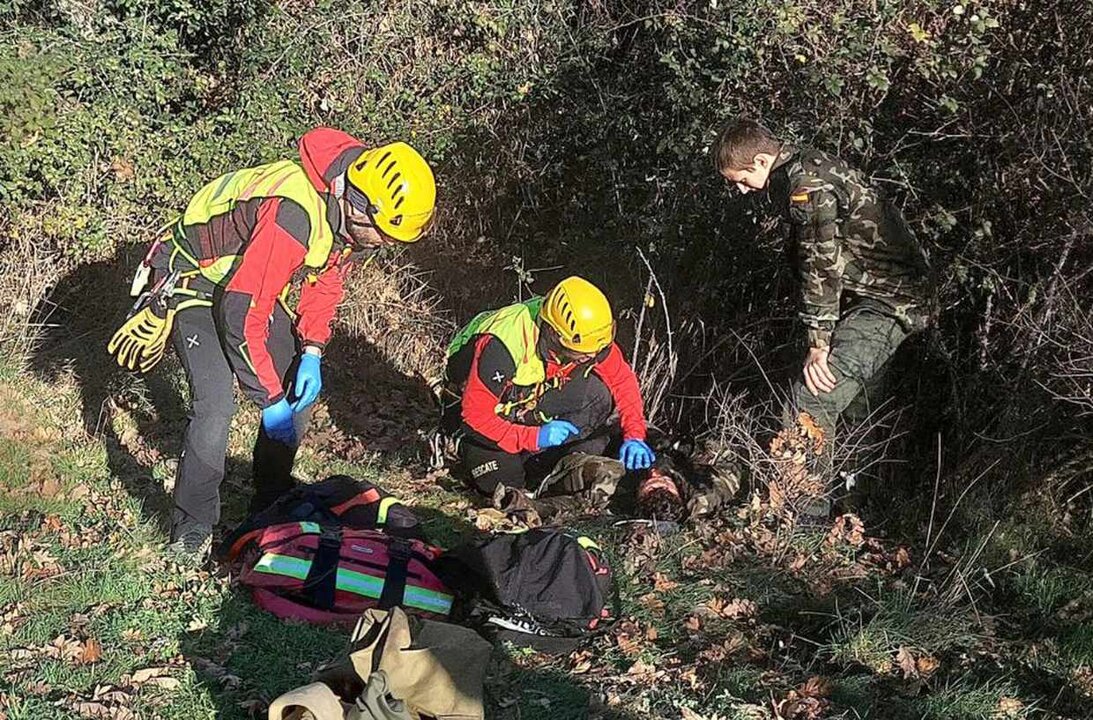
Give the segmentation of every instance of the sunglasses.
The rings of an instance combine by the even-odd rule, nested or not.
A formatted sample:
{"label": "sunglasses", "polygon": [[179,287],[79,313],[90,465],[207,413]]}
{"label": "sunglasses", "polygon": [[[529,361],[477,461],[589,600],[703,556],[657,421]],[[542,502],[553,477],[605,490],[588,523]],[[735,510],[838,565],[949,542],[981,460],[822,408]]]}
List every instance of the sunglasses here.
{"label": "sunglasses", "polygon": [[367,218],[367,223],[354,221],[354,224],[373,229],[380,234],[383,239],[389,242],[393,242],[392,238],[382,231],[375,221],[375,214],[380,209],[370,201],[366,194],[351,184],[347,183],[346,186],[345,196],[348,203],[353,210]]}

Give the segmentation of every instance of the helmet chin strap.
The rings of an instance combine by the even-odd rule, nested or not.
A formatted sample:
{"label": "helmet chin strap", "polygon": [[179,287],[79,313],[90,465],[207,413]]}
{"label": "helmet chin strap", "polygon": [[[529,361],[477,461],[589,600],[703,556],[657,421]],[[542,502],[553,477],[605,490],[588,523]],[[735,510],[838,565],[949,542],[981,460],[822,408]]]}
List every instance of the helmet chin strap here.
{"label": "helmet chin strap", "polygon": [[540,321],[540,334],[538,342],[538,351],[543,358],[558,364],[565,364],[564,359],[562,356],[563,350],[557,331],[548,323],[544,321]]}

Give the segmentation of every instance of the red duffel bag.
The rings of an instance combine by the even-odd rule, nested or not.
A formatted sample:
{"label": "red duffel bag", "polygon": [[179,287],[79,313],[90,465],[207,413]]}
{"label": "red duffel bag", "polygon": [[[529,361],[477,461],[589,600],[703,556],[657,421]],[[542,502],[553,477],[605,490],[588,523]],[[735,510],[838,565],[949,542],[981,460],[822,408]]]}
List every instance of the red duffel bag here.
{"label": "red duffel bag", "polygon": [[433,564],[442,551],[417,539],[392,536],[378,530],[353,529],[336,525],[302,521],[276,524],[251,533],[247,543],[233,548],[242,561],[241,582],[251,588],[256,604],[277,616],[315,623],[356,622],[364,611],[371,608],[389,609],[398,605],[409,613],[440,620],[448,619],[453,599],[451,593],[433,571]]}

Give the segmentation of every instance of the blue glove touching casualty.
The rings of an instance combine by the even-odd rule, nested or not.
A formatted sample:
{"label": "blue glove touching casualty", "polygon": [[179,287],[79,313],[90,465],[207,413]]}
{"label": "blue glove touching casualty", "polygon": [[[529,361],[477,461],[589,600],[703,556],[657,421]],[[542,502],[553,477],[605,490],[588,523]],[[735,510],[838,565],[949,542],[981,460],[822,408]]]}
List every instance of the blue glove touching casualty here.
{"label": "blue glove touching casualty", "polygon": [[655,460],[655,454],[651,447],[644,440],[635,439],[625,440],[621,447],[619,457],[628,471],[644,469],[650,468]]}

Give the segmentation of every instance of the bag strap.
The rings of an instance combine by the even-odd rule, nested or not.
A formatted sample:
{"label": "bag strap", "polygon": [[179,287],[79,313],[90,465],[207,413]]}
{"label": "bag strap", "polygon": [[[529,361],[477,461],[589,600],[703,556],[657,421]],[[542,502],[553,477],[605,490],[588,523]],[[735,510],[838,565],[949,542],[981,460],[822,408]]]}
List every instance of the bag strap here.
{"label": "bag strap", "polygon": [[332,506],[330,509],[335,516],[340,516],[354,507],[362,505],[367,505],[380,502],[383,500],[378,489],[373,487],[355,494],[351,497],[339,504]]}
{"label": "bag strap", "polygon": [[342,529],[337,526],[324,526],[320,535],[319,544],[303,586],[303,594],[312,606],[323,609],[330,609],[334,607],[337,578],[337,570],[339,565],[342,541]]}
{"label": "bag strap", "polygon": [[389,561],[379,603],[379,607],[386,610],[402,605],[408,576],[408,566],[413,553],[410,543],[401,538],[393,538],[388,548]]}

